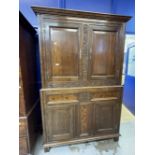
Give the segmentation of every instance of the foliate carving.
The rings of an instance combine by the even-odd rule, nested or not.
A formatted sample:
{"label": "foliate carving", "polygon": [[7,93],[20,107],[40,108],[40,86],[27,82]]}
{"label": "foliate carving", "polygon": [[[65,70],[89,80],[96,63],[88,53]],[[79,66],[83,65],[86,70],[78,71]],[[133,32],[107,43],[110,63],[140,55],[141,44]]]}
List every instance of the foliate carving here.
{"label": "foliate carving", "polygon": [[80,113],[81,127],[81,133],[87,133],[89,129],[88,125],[89,115],[89,110],[88,105],[82,105],[80,108]]}
{"label": "foliate carving", "polygon": [[82,68],[83,80],[87,81],[85,80],[87,80],[87,76],[88,64],[88,42],[89,44],[88,37],[89,39],[88,34],[89,32],[89,28],[88,24],[84,24],[83,27],[83,35],[82,50]]}
{"label": "foliate carving", "polygon": [[87,24],[84,24],[83,29],[83,43],[84,47],[83,45],[84,49],[87,48],[88,40],[88,30],[89,28]]}

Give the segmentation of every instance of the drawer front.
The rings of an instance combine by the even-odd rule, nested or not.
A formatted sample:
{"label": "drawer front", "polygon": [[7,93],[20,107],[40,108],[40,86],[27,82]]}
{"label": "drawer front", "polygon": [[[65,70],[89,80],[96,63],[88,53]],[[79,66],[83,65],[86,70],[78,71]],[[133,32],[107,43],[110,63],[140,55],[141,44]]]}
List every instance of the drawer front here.
{"label": "drawer front", "polygon": [[56,94],[54,95],[47,95],[46,100],[47,100],[47,104],[51,104],[62,103],[69,103],[78,102],[78,96],[75,94]]}
{"label": "drawer front", "polygon": [[96,102],[101,101],[116,100],[121,100],[122,96],[122,88],[120,87],[116,88],[112,87],[110,88],[100,89],[96,89],[96,91],[92,92],[91,93],[91,101],[94,102],[92,101]]}
{"label": "drawer front", "polygon": [[21,138],[19,138],[19,155],[27,155],[28,153],[28,147],[27,138],[23,137]]}
{"label": "drawer front", "polygon": [[20,119],[19,122],[19,137],[27,136],[27,120],[25,119]]}

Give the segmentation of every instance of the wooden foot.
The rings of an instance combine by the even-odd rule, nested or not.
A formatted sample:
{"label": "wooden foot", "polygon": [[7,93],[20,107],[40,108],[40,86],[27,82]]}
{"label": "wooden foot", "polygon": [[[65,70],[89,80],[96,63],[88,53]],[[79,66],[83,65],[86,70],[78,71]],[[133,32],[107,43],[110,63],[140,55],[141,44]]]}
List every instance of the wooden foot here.
{"label": "wooden foot", "polygon": [[115,137],[114,140],[115,142],[119,141],[119,137]]}
{"label": "wooden foot", "polygon": [[49,152],[50,148],[44,148],[44,152]]}

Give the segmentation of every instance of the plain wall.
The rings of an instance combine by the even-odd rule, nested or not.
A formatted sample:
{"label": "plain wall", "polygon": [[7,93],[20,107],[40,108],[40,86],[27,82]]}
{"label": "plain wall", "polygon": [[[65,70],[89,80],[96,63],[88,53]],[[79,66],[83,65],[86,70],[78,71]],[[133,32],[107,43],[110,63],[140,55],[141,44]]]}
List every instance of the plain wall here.
{"label": "plain wall", "polygon": [[132,16],[132,19],[127,23],[126,32],[129,33],[135,33],[135,0],[19,0],[19,6],[20,10],[23,14],[34,27],[38,27],[38,24],[37,19],[34,13],[31,8],[31,6],[42,6],[58,8],[63,8],[77,10],[89,11],[105,13],[109,13],[127,15]]}
{"label": "plain wall", "polygon": [[112,0],[112,13],[117,14],[132,16],[132,18],[128,22],[126,26],[126,33],[130,33],[134,34],[135,32],[135,0]]}
{"label": "plain wall", "polygon": [[88,11],[107,13],[111,13],[112,1],[113,0],[74,0],[76,1],[72,0],[66,0],[66,8],[69,9],[79,10]]}
{"label": "plain wall", "polygon": [[27,19],[33,27],[38,27],[38,22],[36,16],[31,8],[31,6],[39,6],[52,7],[59,8],[60,6],[60,0],[19,0],[19,8],[22,13]]}

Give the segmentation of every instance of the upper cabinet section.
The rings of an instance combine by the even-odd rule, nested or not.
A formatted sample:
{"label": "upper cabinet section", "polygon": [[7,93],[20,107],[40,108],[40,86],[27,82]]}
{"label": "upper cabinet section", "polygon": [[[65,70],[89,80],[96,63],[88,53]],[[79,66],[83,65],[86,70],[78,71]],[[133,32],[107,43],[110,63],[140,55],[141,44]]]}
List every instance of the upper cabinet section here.
{"label": "upper cabinet section", "polygon": [[70,10],[56,9],[47,8],[33,7],[33,10],[37,13],[40,24],[39,32],[40,40],[40,51],[42,74],[42,87],[63,87],[82,86],[105,85],[120,85],[121,83],[122,65],[123,61],[124,39],[124,33],[125,23],[130,17],[96,13],[75,11]]}

